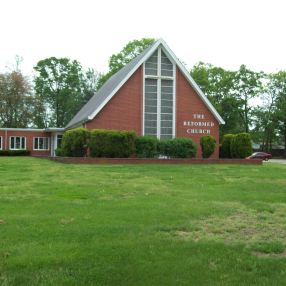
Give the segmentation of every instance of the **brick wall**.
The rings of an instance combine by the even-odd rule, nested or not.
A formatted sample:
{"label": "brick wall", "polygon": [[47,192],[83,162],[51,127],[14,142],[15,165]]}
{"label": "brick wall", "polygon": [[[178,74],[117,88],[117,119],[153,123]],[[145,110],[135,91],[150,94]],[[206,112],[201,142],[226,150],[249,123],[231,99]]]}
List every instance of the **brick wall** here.
{"label": "brick wall", "polygon": [[[176,92],[177,96],[176,105],[176,137],[183,137],[192,138],[198,147],[197,157],[201,158],[200,138],[206,134],[190,134],[190,129],[201,130],[209,131],[211,136],[215,137],[217,143],[215,152],[210,158],[218,158],[219,152],[219,123],[210,111],[202,100],[197,94],[188,81],[183,75],[179,69],[177,69],[176,76],[177,79],[176,84]],[[190,126],[184,125],[184,121],[185,122],[192,124],[192,122],[199,124],[202,122],[209,123],[213,123],[213,127]],[[198,114],[204,116],[204,119],[198,119],[193,117]]]}
{"label": "brick wall", "polygon": [[[8,130],[7,133],[7,137],[4,135],[6,135],[6,131],[0,130],[0,136],[2,136],[2,149],[5,150],[9,150],[9,141],[10,136],[22,136],[26,137],[26,150],[29,150],[33,156],[50,156],[51,148],[51,137],[50,133],[45,132],[31,131],[12,131]],[[36,137],[48,137],[50,138],[49,143],[49,150],[47,151],[43,151],[33,150],[33,138]]]}
{"label": "brick wall", "polygon": [[[108,129],[134,130],[138,135],[142,135],[142,125],[143,81],[142,66],[140,67],[122,87],[99,113],[94,119],[86,123],[84,127],[91,129],[97,128]],[[200,139],[204,134],[189,134],[187,129],[210,130],[210,135],[214,136],[217,142],[217,146],[212,158],[218,158],[219,150],[219,125],[217,121],[201,99],[196,93],[192,87],[185,78],[179,69],[177,69],[176,76],[176,137],[183,137],[192,138],[198,147],[197,158],[201,158]],[[213,124],[213,127],[199,127],[193,128],[189,126],[184,126],[184,121],[189,122],[193,121],[202,122],[208,122]],[[194,114],[203,114],[205,119],[194,119]]]}
{"label": "brick wall", "polygon": [[85,127],[89,129],[94,129],[98,128],[107,129],[132,130],[136,132],[140,136],[142,132],[142,92],[143,88],[142,83],[142,67],[140,67],[131,77],[120,89],[114,96],[99,113],[93,120],[86,123]]}

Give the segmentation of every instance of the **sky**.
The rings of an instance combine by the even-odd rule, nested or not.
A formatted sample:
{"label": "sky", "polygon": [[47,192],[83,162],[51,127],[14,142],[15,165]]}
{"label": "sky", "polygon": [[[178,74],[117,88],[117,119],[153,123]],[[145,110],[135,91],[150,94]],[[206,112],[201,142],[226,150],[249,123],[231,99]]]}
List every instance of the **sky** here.
{"label": "sky", "polygon": [[157,38],[163,38],[179,59],[186,63],[189,69],[196,63],[200,61],[207,62],[226,69],[237,70],[242,63],[254,71],[276,72],[280,70],[286,70],[286,0],[196,0],[175,0],[151,0],[138,1],[124,0],[68,0],[0,0],[0,71],[2,72],[13,66],[15,55],[20,55],[24,59],[20,67],[26,75],[32,75],[33,68],[38,61],[52,56],[59,57],[65,57],[78,60],[84,68],[93,68],[100,72],[106,72],[108,68],[108,60],[112,54],[119,52],[129,41],[146,37]]}

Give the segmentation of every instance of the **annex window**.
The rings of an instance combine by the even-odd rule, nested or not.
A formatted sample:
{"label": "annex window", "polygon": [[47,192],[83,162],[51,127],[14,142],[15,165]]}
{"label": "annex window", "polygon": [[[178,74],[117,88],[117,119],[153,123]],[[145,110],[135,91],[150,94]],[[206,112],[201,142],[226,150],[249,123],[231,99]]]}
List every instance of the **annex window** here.
{"label": "annex window", "polygon": [[11,136],[10,139],[10,150],[17,150],[26,149],[26,137],[20,136]]}
{"label": "annex window", "polygon": [[2,138],[4,137],[0,136],[0,150],[4,149],[3,148],[2,143],[3,145],[3,139]]}
{"label": "annex window", "polygon": [[175,99],[174,93],[175,87],[175,66],[169,59],[161,47],[159,47],[144,64],[144,135],[155,136],[160,139],[172,139],[175,135],[174,125],[175,111],[174,113]]}
{"label": "annex window", "polygon": [[49,150],[49,138],[47,137],[34,137],[33,146],[33,150]]}

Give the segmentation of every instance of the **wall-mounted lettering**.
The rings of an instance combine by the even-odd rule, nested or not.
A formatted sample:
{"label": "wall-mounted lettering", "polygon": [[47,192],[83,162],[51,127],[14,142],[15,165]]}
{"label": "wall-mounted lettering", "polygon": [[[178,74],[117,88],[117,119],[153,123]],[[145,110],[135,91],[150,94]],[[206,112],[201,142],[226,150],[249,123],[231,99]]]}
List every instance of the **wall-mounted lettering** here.
{"label": "wall-mounted lettering", "polygon": [[[196,113],[192,115],[193,119],[194,120],[187,121],[183,121],[183,126],[189,127],[193,127],[193,128],[189,128],[185,131],[189,134],[204,134],[208,135],[211,134],[211,128],[215,126],[214,122],[210,121],[204,121],[205,119],[205,115],[202,113]],[[194,128],[195,127],[202,127],[200,128]],[[207,128],[202,128],[205,127]]]}

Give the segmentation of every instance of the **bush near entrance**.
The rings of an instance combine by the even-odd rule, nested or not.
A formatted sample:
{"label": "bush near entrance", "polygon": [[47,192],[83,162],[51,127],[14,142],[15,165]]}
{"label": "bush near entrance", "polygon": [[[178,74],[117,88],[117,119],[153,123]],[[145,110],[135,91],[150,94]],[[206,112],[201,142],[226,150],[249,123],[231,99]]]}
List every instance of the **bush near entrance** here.
{"label": "bush near entrance", "polygon": [[214,137],[209,135],[208,135],[200,138],[200,143],[202,151],[202,154],[203,158],[209,158],[214,152],[216,144],[216,141]]}
{"label": "bush near entrance", "polygon": [[62,141],[61,149],[60,153],[61,152],[63,156],[72,157],[83,157],[87,155],[88,144],[90,136],[90,132],[87,129],[83,128],[77,128],[68,131],[64,133]]}

